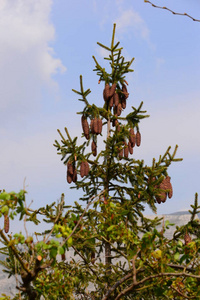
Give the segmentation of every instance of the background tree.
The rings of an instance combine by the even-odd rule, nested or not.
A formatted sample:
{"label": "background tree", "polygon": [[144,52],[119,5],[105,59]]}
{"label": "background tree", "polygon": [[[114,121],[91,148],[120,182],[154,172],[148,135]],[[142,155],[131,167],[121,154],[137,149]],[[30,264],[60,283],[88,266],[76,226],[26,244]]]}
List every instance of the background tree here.
{"label": "background tree", "polygon": [[[146,203],[155,213],[157,205],[172,197],[173,192],[168,171],[170,163],[181,160],[176,158],[177,145],[171,154],[170,147],[157,160],[153,158],[151,166],[145,165],[144,161],[133,158],[133,149],[141,145],[140,121],[148,116],[142,109],[143,102],[128,115],[123,116],[129,96],[125,74],[134,71],[130,67],[134,59],[126,62],[122,54],[122,48],[115,41],[115,24],[110,47],[98,42],[99,46],[109,51],[108,61],[110,65],[110,71],[105,71],[93,56],[99,81],[103,86],[103,98],[101,107],[89,103],[87,98],[91,89],[84,90],[82,76],[80,76],[80,91],[74,90],[79,96],[85,107],[80,111],[84,142],[79,144],[76,136],[73,140],[66,127],[64,134],[58,129],[62,142],[55,141],[54,145],[67,168],[66,178],[68,183],[73,183],[72,188],[84,190],[80,200],[84,202],[83,206],[77,201],[73,207],[66,206],[63,194],[59,202],[34,210],[27,206],[25,200],[25,191],[0,194],[1,212],[5,222],[4,229],[0,230],[1,242],[5,245],[1,250],[7,257],[3,263],[10,276],[19,276],[17,288],[20,292],[12,299],[40,299],[43,295],[45,299],[145,299],[197,299],[200,295],[200,256],[199,221],[195,217],[199,211],[197,193],[191,212],[191,221],[184,226],[176,228],[173,238],[168,239],[165,234],[170,224],[156,217],[153,221],[143,215]],[[9,220],[17,215],[25,221],[25,234],[9,234]],[[42,217],[45,222],[50,223],[50,229],[29,235],[26,226],[28,220],[39,226]],[[69,248],[73,248],[74,256],[68,260]],[[162,223],[162,230],[158,231],[157,226]],[[4,295],[2,299],[10,299]]]}

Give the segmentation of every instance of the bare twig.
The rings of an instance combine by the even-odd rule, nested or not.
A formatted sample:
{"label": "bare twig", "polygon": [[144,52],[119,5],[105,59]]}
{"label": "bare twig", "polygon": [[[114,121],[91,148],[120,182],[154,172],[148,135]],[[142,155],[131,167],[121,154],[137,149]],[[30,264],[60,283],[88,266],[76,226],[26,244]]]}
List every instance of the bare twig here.
{"label": "bare twig", "polygon": [[175,15],[186,16],[193,20],[193,21],[200,22],[200,20],[198,19],[196,19],[186,13],[179,13],[172,11],[174,10],[169,9],[166,7],[164,7],[158,6],[154,4],[150,1],[146,0],[143,1],[150,4],[153,6],[153,7],[162,9],[167,10],[173,14]]}

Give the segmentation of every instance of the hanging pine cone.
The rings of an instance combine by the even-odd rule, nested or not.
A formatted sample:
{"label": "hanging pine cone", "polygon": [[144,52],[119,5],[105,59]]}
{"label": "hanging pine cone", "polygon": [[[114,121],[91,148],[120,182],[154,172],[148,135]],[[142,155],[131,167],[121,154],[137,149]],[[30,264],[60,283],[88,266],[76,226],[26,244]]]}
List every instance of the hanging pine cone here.
{"label": "hanging pine cone", "polygon": [[82,178],[85,176],[87,176],[89,172],[89,165],[87,161],[82,161],[80,167],[80,174]]}
{"label": "hanging pine cone", "polygon": [[93,139],[91,146],[92,152],[95,157],[97,154],[97,146],[95,141]]}
{"label": "hanging pine cone", "polygon": [[73,168],[73,164],[69,161],[68,160],[67,166],[67,170],[70,175],[73,175],[74,169]]}
{"label": "hanging pine cone", "polygon": [[94,119],[91,119],[90,125],[90,129],[92,134],[95,134],[94,125]]}
{"label": "hanging pine cone", "polygon": [[129,140],[131,144],[132,147],[134,147],[136,142],[136,137],[134,131],[134,129],[132,128],[130,128],[129,133]]}
{"label": "hanging pine cone", "polygon": [[192,240],[189,234],[187,233],[185,233],[184,237],[185,245],[188,245]]}
{"label": "hanging pine cone", "polygon": [[95,134],[98,134],[98,121],[96,120],[99,120],[95,117],[93,121],[93,130]]}
{"label": "hanging pine cone", "polygon": [[67,170],[67,177],[66,175],[67,181],[69,184],[73,181],[72,180],[73,175],[71,175]]}
{"label": "hanging pine cone", "polygon": [[114,99],[113,96],[112,96],[109,101],[109,104],[110,108],[113,107],[114,103]]}
{"label": "hanging pine cone", "polygon": [[107,84],[106,82],[105,87],[103,91],[103,97],[105,101],[108,101],[110,96],[110,87],[108,83]]}
{"label": "hanging pine cone", "polygon": [[117,107],[116,105],[117,111],[116,110],[117,116],[120,116],[122,111],[122,106],[120,102]]}
{"label": "hanging pine cone", "polygon": [[[118,120],[117,119],[113,119],[112,121],[112,125],[113,127],[117,126],[118,122]],[[116,117],[118,116],[116,115],[115,115]]]}
{"label": "hanging pine cone", "polygon": [[109,97],[112,97],[114,95],[116,88],[117,84],[116,86],[116,83],[113,83],[109,90]]}
{"label": "hanging pine cone", "polygon": [[117,132],[120,132],[121,131],[121,127],[119,123],[118,123],[116,127]]}
{"label": "hanging pine cone", "polygon": [[124,96],[121,100],[122,109],[125,109],[126,107],[126,98]]}
{"label": "hanging pine cone", "polygon": [[171,178],[168,176],[166,176],[165,181],[166,179],[167,190],[169,190],[167,194],[168,194],[168,198],[172,198],[173,194],[173,190],[172,185],[170,181]]}
{"label": "hanging pine cone", "polygon": [[121,160],[123,157],[123,147],[120,151],[119,149],[119,159]]}
{"label": "hanging pine cone", "polygon": [[90,168],[89,169],[89,165],[87,161],[85,161],[85,176],[87,176],[89,172]]}
{"label": "hanging pine cone", "polygon": [[124,146],[124,157],[127,158],[128,158],[128,155],[129,151],[127,143],[125,141]]}
{"label": "hanging pine cone", "polygon": [[84,136],[85,134],[86,139],[89,139],[89,125],[87,119],[84,115],[82,115],[81,120],[83,130]]}
{"label": "hanging pine cone", "polygon": [[128,145],[128,149],[130,154],[132,155],[133,153],[133,148],[131,142],[129,140]]}
{"label": "hanging pine cone", "polygon": [[141,144],[141,132],[140,134],[139,129],[136,134],[136,145],[139,147]]}
{"label": "hanging pine cone", "polygon": [[80,173],[82,179],[85,175],[85,163],[86,162],[82,161],[80,167]]}
{"label": "hanging pine cone", "polygon": [[127,88],[128,87],[124,84],[122,84],[122,91],[124,95],[125,99],[127,99],[129,95]]}
{"label": "hanging pine cone", "polygon": [[4,216],[4,229],[5,233],[8,233],[9,231],[9,217],[6,213]]}
{"label": "hanging pine cone", "polygon": [[100,118],[97,119],[97,124],[98,130],[97,134],[101,134],[102,132],[102,128],[103,124],[102,123],[102,119]]}
{"label": "hanging pine cone", "polygon": [[115,106],[118,106],[119,102],[119,94],[115,92],[113,96],[113,101]]}
{"label": "hanging pine cone", "polygon": [[72,178],[73,182],[76,182],[77,180],[77,172],[76,168],[74,168],[73,177]]}

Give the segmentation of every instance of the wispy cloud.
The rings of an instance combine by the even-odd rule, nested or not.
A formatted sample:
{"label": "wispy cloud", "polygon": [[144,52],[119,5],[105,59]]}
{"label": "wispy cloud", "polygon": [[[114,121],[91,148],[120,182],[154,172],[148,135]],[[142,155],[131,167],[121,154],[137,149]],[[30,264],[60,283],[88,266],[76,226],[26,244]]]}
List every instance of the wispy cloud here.
{"label": "wispy cloud", "polygon": [[137,36],[141,37],[145,40],[149,42],[149,30],[145,22],[139,14],[139,13],[133,10],[134,9],[129,9],[122,12],[121,16],[118,17],[115,21],[115,22],[117,25],[118,31],[123,34],[128,31],[131,32],[131,31]]}
{"label": "wispy cloud", "polygon": [[0,41],[1,45],[0,56],[0,96],[0,106],[1,112],[12,114],[23,110],[26,112],[36,106],[42,89],[45,87],[55,87],[55,83],[52,77],[53,74],[65,71],[65,68],[59,58],[55,58],[53,48],[48,45],[55,39],[55,32],[54,27],[49,20],[52,4],[52,0],[32,0],[28,1],[24,0],[16,0],[14,1],[2,1],[0,7]]}

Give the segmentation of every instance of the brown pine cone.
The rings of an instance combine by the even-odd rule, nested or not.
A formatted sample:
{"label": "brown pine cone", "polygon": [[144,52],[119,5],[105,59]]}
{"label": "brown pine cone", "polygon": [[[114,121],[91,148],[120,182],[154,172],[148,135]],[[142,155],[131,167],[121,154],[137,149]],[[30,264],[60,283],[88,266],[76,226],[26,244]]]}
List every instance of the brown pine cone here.
{"label": "brown pine cone", "polygon": [[[112,121],[112,125],[113,127],[117,126],[118,122],[118,120],[117,119],[113,119]],[[116,115],[116,117],[117,117],[117,116]]]}
{"label": "brown pine cone", "polygon": [[122,106],[120,102],[117,107],[117,115],[120,116],[122,111]]}
{"label": "brown pine cone", "polygon": [[98,133],[96,134],[101,134],[102,130],[102,125],[103,127],[102,120],[101,118],[98,118],[97,121]]}
{"label": "brown pine cone", "polygon": [[71,175],[67,170],[67,174],[66,178],[68,183],[70,184],[72,181],[73,175]]}
{"label": "brown pine cone", "polygon": [[98,134],[98,121],[96,120],[99,120],[95,117],[93,121],[93,129],[95,134]]}
{"label": "brown pine cone", "polygon": [[131,142],[129,140],[128,145],[128,149],[130,154],[132,155],[133,153],[133,148]]}
{"label": "brown pine cone", "polygon": [[73,175],[74,170],[73,165],[70,161],[68,161],[67,166],[67,170],[70,175]]}
{"label": "brown pine cone", "polygon": [[119,159],[121,160],[123,157],[123,147],[120,151],[119,149]]}
{"label": "brown pine cone", "polygon": [[117,133],[118,132],[120,132],[121,128],[120,124],[118,123],[116,126]]}
{"label": "brown pine cone", "polygon": [[83,132],[85,136],[85,137],[89,135],[89,125],[87,119],[84,115],[82,115],[81,120],[83,131]]}
{"label": "brown pine cone", "polygon": [[136,145],[139,147],[141,144],[141,133],[138,131],[137,130],[136,137]]}
{"label": "brown pine cone", "polygon": [[86,166],[84,161],[82,161],[80,167],[80,173],[82,179],[85,175],[85,172]]}
{"label": "brown pine cone", "polygon": [[126,107],[126,98],[124,96],[121,100],[121,104],[123,109],[127,108]]}
{"label": "brown pine cone", "polygon": [[105,101],[108,101],[110,96],[110,87],[108,83],[107,84],[106,82],[105,87],[103,91],[103,97]]}
{"label": "brown pine cone", "polygon": [[124,146],[124,157],[127,158],[128,158],[129,151],[127,143],[125,141]]}
{"label": "brown pine cone", "polygon": [[185,233],[184,237],[185,245],[189,244],[192,240],[189,234],[187,233]]}
{"label": "brown pine cone", "polygon": [[85,161],[85,176],[87,176],[89,172],[90,168],[89,169],[89,165],[87,161]]}
{"label": "brown pine cone", "polygon": [[109,95],[111,98],[114,94],[116,89],[117,84],[116,86],[116,83],[113,83],[109,90]]}
{"label": "brown pine cone", "polygon": [[91,146],[92,152],[95,157],[97,154],[97,146],[95,141],[93,139]]}
{"label": "brown pine cone", "polygon": [[119,102],[119,94],[115,92],[113,96],[113,101],[115,106],[118,106]]}
{"label": "brown pine cone", "polygon": [[94,123],[94,119],[91,119],[90,125],[91,133],[94,134],[95,134]]}
{"label": "brown pine cone", "polygon": [[77,180],[77,171],[75,167],[74,170],[73,177],[72,178],[73,182],[76,182]]}
{"label": "brown pine cone", "polygon": [[4,229],[5,233],[8,233],[9,231],[9,217],[6,213],[4,216]]}
{"label": "brown pine cone", "polygon": [[130,128],[129,133],[129,140],[133,148],[135,146],[136,138],[134,131],[134,129],[132,128]]}
{"label": "brown pine cone", "polygon": [[109,101],[109,104],[110,108],[113,107],[114,103],[114,99],[113,96],[112,96]]}
{"label": "brown pine cone", "polygon": [[168,197],[169,199],[172,198],[173,194],[173,190],[172,185],[170,181],[171,178],[168,176],[166,176],[165,181],[166,179],[167,189],[168,191],[169,189],[168,193]]}

